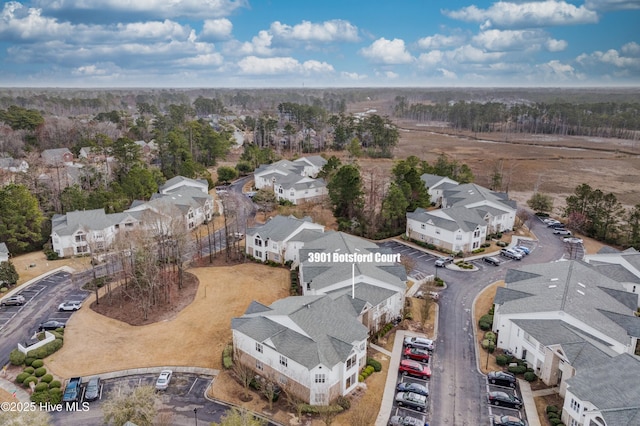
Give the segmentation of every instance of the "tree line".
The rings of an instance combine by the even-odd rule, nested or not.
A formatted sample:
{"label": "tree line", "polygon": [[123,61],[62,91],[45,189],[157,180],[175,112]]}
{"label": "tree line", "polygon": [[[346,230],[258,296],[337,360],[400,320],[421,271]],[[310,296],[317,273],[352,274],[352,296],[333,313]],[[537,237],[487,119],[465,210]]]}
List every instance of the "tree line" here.
{"label": "tree line", "polygon": [[460,101],[453,103],[438,103],[434,104],[410,103],[404,97],[396,98],[394,112],[396,117],[416,120],[422,122],[446,122],[456,130],[466,130],[476,132],[495,132],[562,135],[637,139],[640,128],[640,102],[599,102],[579,103],[557,102],[514,103],[492,102],[474,102]]}

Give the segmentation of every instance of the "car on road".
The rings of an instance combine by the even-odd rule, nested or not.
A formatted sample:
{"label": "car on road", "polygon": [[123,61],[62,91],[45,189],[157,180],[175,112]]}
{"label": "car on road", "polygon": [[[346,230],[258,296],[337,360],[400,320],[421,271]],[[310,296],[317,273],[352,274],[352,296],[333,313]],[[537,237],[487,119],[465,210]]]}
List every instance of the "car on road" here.
{"label": "car on road", "polygon": [[504,248],[500,250],[500,254],[505,257],[517,260],[521,260],[523,257],[523,255],[510,248]]}
{"label": "car on road", "polygon": [[404,344],[405,346],[418,348],[423,349],[430,351],[434,350],[434,341],[426,338],[418,337],[405,337]]}
{"label": "car on road", "polygon": [[41,323],[39,327],[38,331],[43,331],[47,330],[48,331],[55,330],[59,328],[64,328],[66,324],[63,322],[58,321],[54,320],[48,320],[48,321]]}
{"label": "car on road", "polygon": [[516,379],[515,375],[507,372],[501,371],[493,371],[488,373],[487,378],[489,383],[501,386],[505,386],[515,388],[516,386]]}
{"label": "car on road", "polygon": [[555,230],[554,228],[553,234],[560,235],[572,235],[571,231],[568,230],[563,228],[556,228]]}
{"label": "car on road", "polygon": [[513,248],[519,251],[524,253],[525,255],[529,255],[531,251],[531,249],[525,246],[520,245],[516,246]]}
{"label": "car on road", "polygon": [[100,392],[101,382],[99,377],[95,377],[90,379],[86,387],[85,391],[84,400],[88,402],[98,399]]}
{"label": "car on road", "polygon": [[492,418],[492,422],[493,426],[527,426],[527,422],[515,416],[503,415],[494,415]]}
{"label": "car on road", "polygon": [[421,419],[415,417],[409,416],[392,416],[388,422],[388,426],[424,426],[429,425]]}
{"label": "car on road", "polygon": [[395,399],[398,405],[407,407],[412,408],[419,411],[426,411],[427,405],[427,397],[423,395],[416,394],[411,392],[400,392],[396,395]]}
{"label": "car on road", "polygon": [[168,388],[172,375],[172,370],[162,370],[158,378],[157,378],[155,386],[156,390],[165,390]]}
{"label": "car on road", "polygon": [[554,221],[547,224],[547,227],[552,228],[564,228],[565,225],[562,223],[558,221]]}
{"label": "car on road", "polygon": [[584,242],[583,239],[575,237],[566,237],[562,239],[564,243],[575,244],[581,244]]}
{"label": "car on road", "polygon": [[491,256],[486,256],[488,257],[483,257],[483,261],[488,263],[494,266],[498,266],[502,263],[501,262],[498,258]]}
{"label": "car on road", "polygon": [[506,392],[498,391],[488,392],[488,400],[490,404],[497,406],[502,406],[519,409],[522,408],[523,403],[519,398]]}
{"label": "car on road", "polygon": [[448,257],[442,257],[437,259],[434,264],[435,264],[436,267],[444,267],[448,264],[452,262],[453,262],[454,258],[450,256]]}
{"label": "car on road", "polygon": [[78,301],[65,301],[58,306],[58,310],[61,311],[76,311],[80,309],[82,305],[82,302]]}
{"label": "car on road", "polygon": [[19,306],[23,305],[26,301],[26,299],[21,295],[15,295],[6,298],[1,301],[0,304],[3,306]]}
{"label": "car on road", "polygon": [[400,361],[399,372],[403,375],[409,375],[421,378],[425,380],[430,379],[431,375],[431,371],[429,367],[417,361],[404,359]]}
{"label": "car on road", "polygon": [[416,348],[410,347],[405,347],[403,354],[404,359],[410,359],[422,362],[429,362],[429,351],[425,349]]}
{"label": "car on road", "polygon": [[430,395],[429,394],[428,386],[417,383],[401,382],[397,384],[396,389],[399,392],[411,392],[426,396]]}

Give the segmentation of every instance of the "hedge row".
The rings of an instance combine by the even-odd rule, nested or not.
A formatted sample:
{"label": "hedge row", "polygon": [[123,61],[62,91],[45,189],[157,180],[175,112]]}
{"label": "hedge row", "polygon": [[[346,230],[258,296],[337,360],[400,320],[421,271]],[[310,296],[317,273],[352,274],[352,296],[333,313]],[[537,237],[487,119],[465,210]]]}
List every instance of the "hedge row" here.
{"label": "hedge row", "polygon": [[40,359],[45,358],[50,355],[54,353],[58,350],[63,346],[63,341],[60,339],[56,339],[52,341],[39,348],[32,350],[27,353],[27,357],[31,357]]}
{"label": "hedge row", "polygon": [[233,364],[233,344],[229,344],[225,346],[225,347],[222,354],[222,361],[224,369],[228,369],[232,368]]}

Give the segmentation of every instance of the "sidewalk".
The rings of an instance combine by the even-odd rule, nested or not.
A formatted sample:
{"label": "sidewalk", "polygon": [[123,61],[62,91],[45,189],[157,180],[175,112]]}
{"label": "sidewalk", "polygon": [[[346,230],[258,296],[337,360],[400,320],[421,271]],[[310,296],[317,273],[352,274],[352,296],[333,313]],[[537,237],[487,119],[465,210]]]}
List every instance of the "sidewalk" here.
{"label": "sidewalk", "polygon": [[541,426],[534,399],[534,393],[531,389],[530,383],[522,379],[518,379],[518,384],[520,391],[522,400],[524,403],[524,409],[526,414],[527,420],[529,426]]}
{"label": "sidewalk", "polygon": [[30,402],[30,395],[19,385],[4,378],[0,378],[0,388],[1,388],[10,394],[15,395],[16,400],[23,402]]}

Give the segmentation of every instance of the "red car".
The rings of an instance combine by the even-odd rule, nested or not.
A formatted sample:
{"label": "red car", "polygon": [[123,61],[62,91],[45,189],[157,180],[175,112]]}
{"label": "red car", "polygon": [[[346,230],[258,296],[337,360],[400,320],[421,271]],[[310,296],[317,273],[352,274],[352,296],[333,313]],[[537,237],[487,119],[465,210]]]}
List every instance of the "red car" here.
{"label": "red car", "polygon": [[405,359],[410,359],[418,361],[425,362],[425,363],[429,361],[429,352],[423,349],[406,347],[403,354]]}
{"label": "red car", "polygon": [[431,371],[429,367],[419,362],[412,360],[408,360],[404,359],[406,360],[401,360],[399,370],[402,375],[409,375],[417,377],[424,379],[430,379],[431,375]]}

